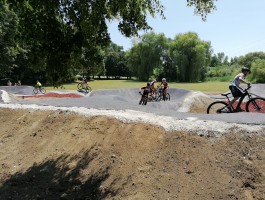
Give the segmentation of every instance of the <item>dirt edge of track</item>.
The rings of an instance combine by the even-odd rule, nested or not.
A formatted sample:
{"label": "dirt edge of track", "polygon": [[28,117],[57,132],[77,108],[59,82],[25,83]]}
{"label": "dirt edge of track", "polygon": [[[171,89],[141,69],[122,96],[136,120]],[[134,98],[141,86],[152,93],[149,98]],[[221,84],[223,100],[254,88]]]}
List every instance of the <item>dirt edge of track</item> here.
{"label": "dirt edge of track", "polygon": [[1,108],[0,117],[1,124],[0,141],[0,162],[0,193],[1,199],[111,199],[248,199],[265,199],[265,173],[265,138],[263,134],[250,134],[231,129],[220,138],[206,137],[193,132],[172,131],[168,132],[161,127],[142,123],[124,123],[113,118],[102,116],[88,117],[65,111],[42,111],[20,110]]}

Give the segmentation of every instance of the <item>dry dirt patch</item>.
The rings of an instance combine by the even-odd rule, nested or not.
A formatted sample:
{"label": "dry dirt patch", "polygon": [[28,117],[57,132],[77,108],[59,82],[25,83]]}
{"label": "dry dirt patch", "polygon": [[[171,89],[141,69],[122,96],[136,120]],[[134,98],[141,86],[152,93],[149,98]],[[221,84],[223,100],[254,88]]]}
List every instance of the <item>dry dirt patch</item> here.
{"label": "dry dirt patch", "polygon": [[264,177],[265,165],[265,137],[261,135],[249,135],[245,133],[240,134],[234,130],[219,139],[199,136],[195,133],[181,132],[166,132],[160,127],[138,123],[124,123],[112,118],[102,117],[87,117],[63,111],[37,111],[1,109],[0,116],[1,123],[0,130],[0,193],[1,199],[112,199],[247,199],[265,199],[265,181]]}

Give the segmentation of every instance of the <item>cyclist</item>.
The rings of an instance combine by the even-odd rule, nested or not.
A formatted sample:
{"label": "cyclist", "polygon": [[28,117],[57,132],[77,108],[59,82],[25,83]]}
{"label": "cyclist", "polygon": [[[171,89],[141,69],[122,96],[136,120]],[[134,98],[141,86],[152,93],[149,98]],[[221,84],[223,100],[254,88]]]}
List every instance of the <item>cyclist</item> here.
{"label": "cyclist", "polygon": [[[241,71],[241,73],[237,74],[229,86],[229,90],[230,89],[232,94],[234,98],[229,104],[228,106],[231,110],[232,108],[233,103],[237,100],[243,95],[244,91],[239,85],[241,84],[239,83],[244,83],[248,85],[250,85],[250,83],[245,80],[245,77],[249,74],[251,73],[250,69],[246,67],[243,67]],[[238,111],[242,111],[241,108],[240,110],[236,110]]]}
{"label": "cyclist", "polygon": [[39,89],[41,89],[42,85],[37,79],[37,81],[35,87]]}
{"label": "cyclist", "polygon": [[88,81],[86,76],[83,77],[82,87],[83,89],[87,88],[88,84]]}
{"label": "cyclist", "polygon": [[156,79],[153,79],[150,83],[151,89],[152,89],[152,93],[153,95],[156,91],[155,84],[157,82]]}
{"label": "cyclist", "polygon": [[165,102],[165,96],[166,98],[167,91],[169,87],[168,82],[167,84],[166,78],[162,78],[162,82],[161,82],[160,86],[163,86],[162,93],[163,91],[163,99]]}
{"label": "cyclist", "polygon": [[149,100],[151,97],[152,92],[151,85],[148,81],[147,84],[145,87],[139,88],[144,91],[143,92],[139,92],[142,96],[140,101],[139,104],[143,103],[142,102],[143,97],[147,96]]}

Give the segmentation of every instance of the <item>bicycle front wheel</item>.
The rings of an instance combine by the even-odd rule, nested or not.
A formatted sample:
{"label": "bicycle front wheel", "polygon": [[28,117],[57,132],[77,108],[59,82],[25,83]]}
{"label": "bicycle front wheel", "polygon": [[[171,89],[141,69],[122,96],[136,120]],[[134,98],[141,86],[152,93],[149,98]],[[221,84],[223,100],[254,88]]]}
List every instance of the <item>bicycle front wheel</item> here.
{"label": "bicycle front wheel", "polygon": [[228,103],[221,101],[217,101],[215,102],[214,102],[208,106],[207,110],[207,114],[213,114],[228,113],[232,112],[230,108],[226,106],[228,106]]}
{"label": "bicycle front wheel", "polygon": [[253,98],[248,101],[246,105],[246,111],[249,112],[265,113],[265,98],[255,97],[257,98]]}
{"label": "bicycle front wheel", "polygon": [[170,95],[171,94],[167,93],[165,99],[166,101],[170,101]]}
{"label": "bicycle front wheel", "polygon": [[86,87],[86,92],[89,93],[92,91],[92,88],[89,86]]}

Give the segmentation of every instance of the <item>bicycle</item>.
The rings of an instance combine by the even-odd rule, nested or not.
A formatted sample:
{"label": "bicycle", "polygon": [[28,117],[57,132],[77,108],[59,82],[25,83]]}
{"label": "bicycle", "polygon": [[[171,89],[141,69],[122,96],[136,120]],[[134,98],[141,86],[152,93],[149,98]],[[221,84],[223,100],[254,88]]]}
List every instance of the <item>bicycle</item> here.
{"label": "bicycle", "polygon": [[41,87],[34,87],[33,89],[33,93],[36,94],[40,93],[45,94],[46,92],[45,88]]}
{"label": "bicycle", "polygon": [[158,87],[156,91],[153,95],[154,95],[153,99],[156,101],[160,101],[162,100],[166,101],[170,101],[170,94],[168,93],[167,92],[165,96],[163,93],[163,87]]}
{"label": "bicycle", "polygon": [[141,94],[141,98],[139,104],[140,105],[147,105],[147,102],[152,100],[150,99],[151,98],[146,95],[143,95],[143,93],[139,91],[140,96]]}
{"label": "bicycle", "polygon": [[[211,114],[218,113],[216,114],[227,113],[232,113],[244,111],[244,110],[241,109],[241,104],[244,105],[245,105],[245,110],[246,112],[250,112],[265,113],[265,98],[259,96],[252,93],[250,93],[247,91],[251,88],[250,84],[245,90],[244,88],[244,94],[241,96],[235,109],[233,108],[235,107],[229,108],[228,106],[231,101],[229,95],[232,93],[230,92],[222,93],[221,95],[225,97],[228,100],[226,101],[216,101],[210,104],[207,109],[207,114]],[[243,101],[246,96],[248,97],[248,101],[244,102]]]}
{"label": "bicycle", "polygon": [[88,82],[83,81],[77,84],[78,91],[79,90],[83,90],[87,93],[91,92],[92,90],[92,88],[86,83]]}

